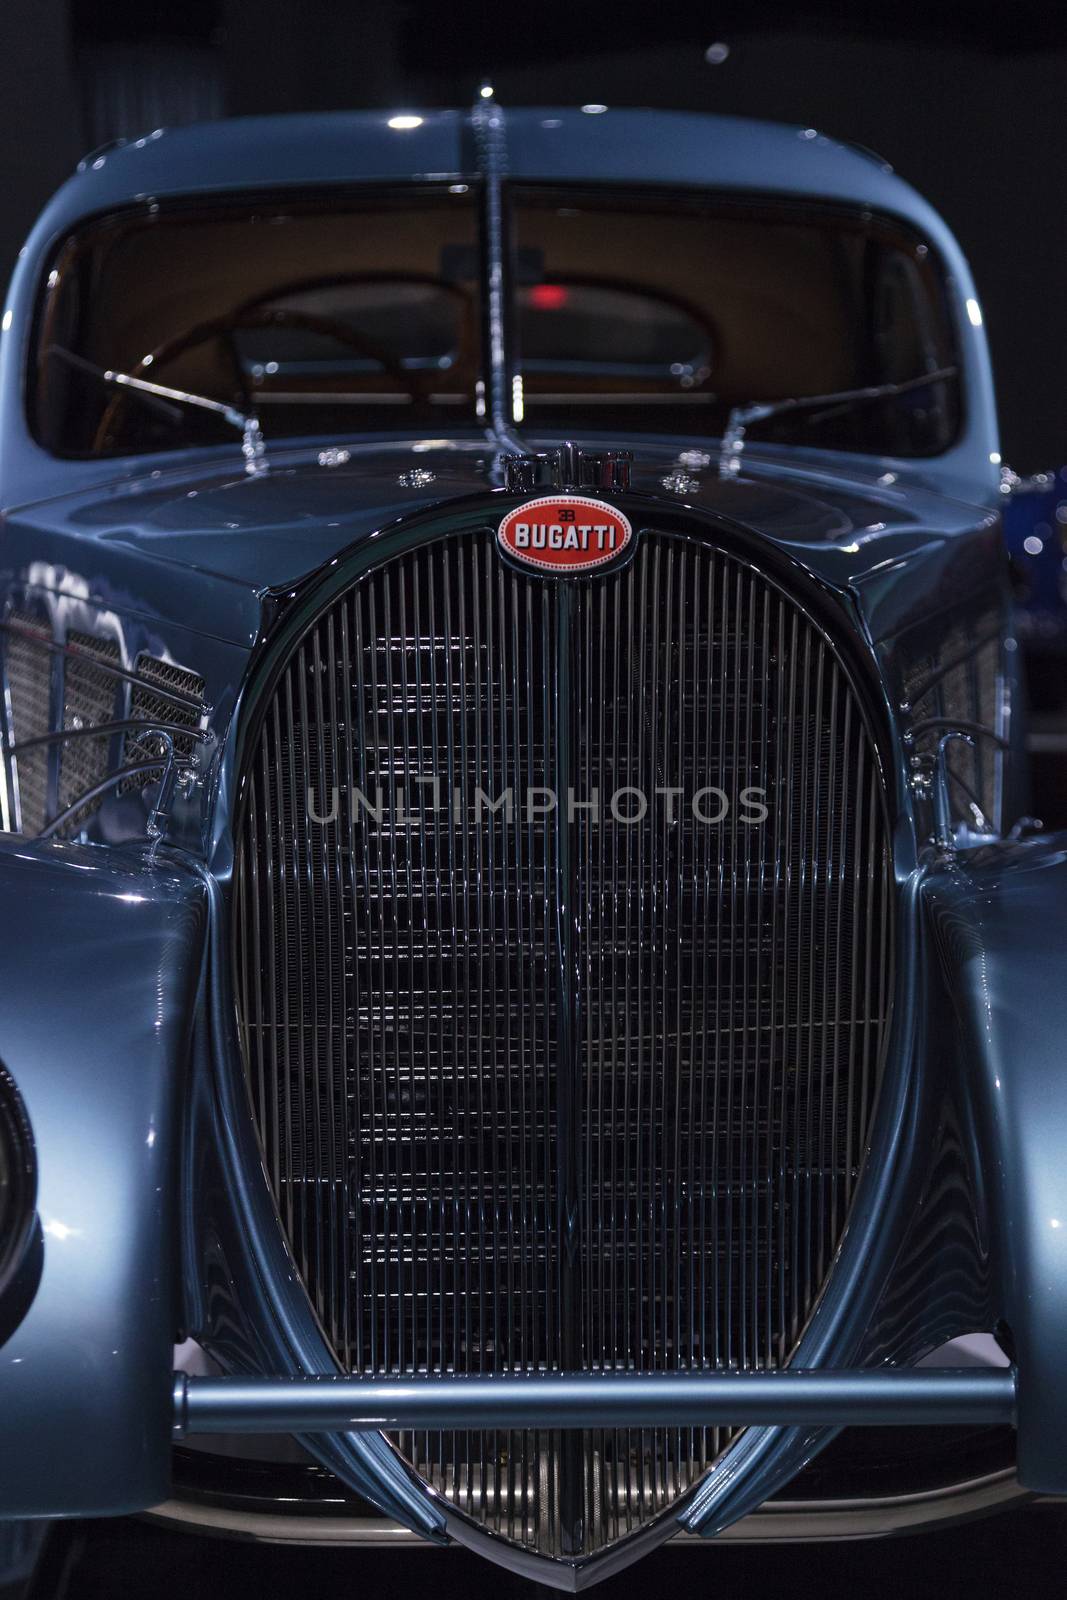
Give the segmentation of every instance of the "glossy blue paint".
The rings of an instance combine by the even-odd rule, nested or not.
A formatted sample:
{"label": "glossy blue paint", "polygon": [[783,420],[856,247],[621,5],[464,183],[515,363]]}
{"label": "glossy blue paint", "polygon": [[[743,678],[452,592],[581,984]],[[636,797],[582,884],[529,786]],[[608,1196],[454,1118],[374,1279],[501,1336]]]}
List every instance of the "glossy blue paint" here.
{"label": "glossy blue paint", "polygon": [[400,1379],[328,1377],[239,1379],[176,1376],[174,1391],[175,1435],[398,1429],[450,1429],[641,1428],[793,1424],[876,1426],[995,1425],[1015,1422],[1016,1375],[1011,1369],[806,1371],[794,1367],[786,1370],[680,1374],[560,1373],[473,1376],[437,1375]]}
{"label": "glossy blue paint", "polygon": [[0,835],[0,893],[4,931],[0,946],[0,1036],[6,1061],[19,1084],[34,1132],[39,1168],[38,1208],[44,1251],[41,1281],[23,1322],[0,1349],[0,1516],[8,1518],[109,1513],[143,1508],[166,1496],[170,1456],[162,1434],[169,1421],[177,1284],[175,1183],[180,1097],[194,989],[202,954],[204,895],[198,878],[173,861],[147,866],[142,856],[94,847],[39,845]]}
{"label": "glossy blue paint", "polygon": [[1019,1363],[1019,1478],[1027,1488],[1056,1493],[1067,1493],[1067,1389],[1062,1368],[1063,1330],[1067,1323],[1067,1167],[1063,1155],[1063,1130],[1067,1113],[1067,1074],[1064,1070],[1063,986],[1058,951],[1067,912],[1067,835],[989,847],[933,875],[923,891],[939,951],[944,997],[956,1021],[960,1070],[976,1116],[975,1134],[988,1201],[1000,1302]]}
{"label": "glossy blue paint", "polygon": [[[229,969],[232,836],[249,717],[275,658],[327,593],[407,544],[492,526],[516,500],[493,486],[498,444],[474,433],[272,445],[268,472],[250,478],[229,446],[120,461],[52,461],[29,439],[21,409],[26,336],[41,276],[57,238],[86,214],[178,195],[474,174],[469,118],[436,112],[405,133],[379,113],[222,124],[148,139],[102,155],[55,197],[28,243],[9,293],[10,330],[0,339],[0,598],[45,616],[58,639],[71,628],[115,639],[128,663],[144,650],[204,676],[209,738],[200,783],[176,803],[169,855],[150,869],[128,835],[144,822],[137,808],[102,808],[81,847],[0,841],[0,915],[20,930],[0,948],[0,1056],[20,1083],[40,1142],[45,1276],[23,1327],[0,1351],[0,1517],[130,1509],[164,1497],[170,1420],[170,1345],[177,1331],[193,1331],[233,1377],[337,1380],[337,1367],[284,1242],[247,1109]],[[713,1535],[784,1485],[841,1420],[820,1376],[846,1368],[853,1397],[882,1392],[867,1368],[917,1359],[938,1338],[966,1329],[971,1298],[946,1292],[901,1320],[894,1302],[949,1094],[963,1108],[965,1200],[990,1219],[990,1311],[1011,1321],[1019,1348],[1020,1461],[1034,1487],[1067,1486],[1058,1454],[1067,1396],[1054,1338],[1067,1306],[1055,1149],[1067,1112],[1056,1086],[1056,1046],[1047,993],[1067,874],[1058,846],[992,848],[947,870],[928,857],[929,799],[914,788],[907,685],[918,661],[939,660],[950,626],[972,641],[991,616],[1001,642],[996,666],[1010,692],[1014,658],[1000,530],[996,430],[981,314],[959,249],[926,203],[874,161],[803,130],[649,113],[510,112],[509,171],[533,179],[690,185],[800,196],[892,212],[923,231],[947,264],[964,363],[966,427],[957,447],[938,460],[904,462],[748,443],[743,476],[724,480],[710,463],[680,497],[663,485],[680,448],[708,441],[589,436],[582,443],[634,450],[632,490],[616,498],[636,527],[676,527],[750,555],[846,638],[878,728],[893,814],[898,903],[894,1039],[869,1157],[835,1270],[796,1351],[796,1365],[819,1373],[810,1408],[752,1413],[753,1424],[654,1538],[678,1526]],[[321,1461],[388,1514],[431,1539],[478,1536],[419,1482],[377,1432],[347,1430],[305,1438]],[[1017,761],[993,827],[1006,828],[1020,808]],[[319,466],[318,447],[333,442],[351,451],[347,465]],[[435,473],[421,489],[398,481],[412,465]],[[1005,692],[1011,744],[1018,749],[1019,717]]]}
{"label": "glossy blue paint", "polygon": [[[458,438],[423,446],[419,440],[382,441],[354,446],[350,463],[331,469],[317,465],[317,446],[279,452],[267,474],[249,478],[234,461],[205,463],[172,456],[170,466],[101,488],[90,481],[62,496],[8,513],[0,562],[8,574],[35,570],[41,583],[100,603],[155,612],[167,584],[179,586],[173,620],[186,621],[182,600],[187,597],[198,631],[248,648],[261,627],[260,598],[265,590],[283,591],[317,571],[333,557],[415,515],[491,493],[490,470],[495,452],[482,441]],[[715,469],[698,470],[684,499],[664,493],[661,483],[679,448],[638,437],[622,441],[634,454],[632,489],[663,507],[686,504],[755,528],[766,536],[804,549],[809,559],[848,582],[892,564],[899,577],[902,561],[929,547],[994,525],[993,517],[928,490],[887,485],[847,457],[822,470],[781,449],[747,461],[744,478],[722,480]],[[435,472],[432,487],[404,490],[398,476],[414,464]],[[504,509],[483,501],[486,519],[498,518]],[[905,584],[908,603],[916,605],[913,585]],[[558,441],[535,437],[538,448]]]}
{"label": "glossy blue paint", "polygon": [[[232,785],[241,761],[235,722],[225,741],[215,800],[211,861],[220,888],[211,887],[215,953],[206,1007],[216,1034],[201,1045],[197,1098],[206,1107],[197,1128],[203,1145],[222,1154],[221,1179],[205,1183],[202,1153],[188,1183],[195,1210],[189,1233],[205,1242],[206,1252],[187,1257],[190,1306],[221,1279],[229,1293],[223,1302],[213,1301],[193,1324],[209,1346],[238,1370],[283,1373],[336,1371],[287,1255],[261,1169],[244,1102],[227,976],[226,896]],[[989,567],[998,550],[988,518],[980,518],[963,539],[919,524],[899,504],[892,524],[876,531],[877,561],[860,538],[788,538],[791,496],[784,484],[757,482],[723,486],[733,501],[718,501],[714,480],[709,507],[668,505],[664,496],[634,494],[623,502],[637,524],[674,518],[743,543],[757,532],[763,561],[777,548],[780,573],[794,591],[808,584],[841,609],[841,626],[859,623],[872,674],[883,649],[876,636],[892,635],[913,608],[943,607],[961,577]],[[890,1272],[910,1212],[907,1205],[922,1139],[921,1053],[906,1029],[899,1034],[890,1105],[883,1109],[868,1174],[837,1272],[802,1349],[804,1361],[846,1364],[862,1351],[863,1330]],[[682,1513],[687,1525],[707,1532],[728,1524],[789,1479],[824,1434],[792,1428],[750,1431]],[[401,1468],[394,1454],[375,1437],[351,1435],[308,1441],[326,1463],[404,1523],[441,1535],[441,1514]],[[376,561],[397,542],[486,521],[483,499],[465,495],[443,519],[430,512],[369,536],[355,547],[353,561]],[[299,590],[294,615],[311,604],[323,584],[347,582],[352,570],[347,561]],[[902,919],[901,969],[914,985],[921,945]],[[842,518],[839,498],[828,488],[817,509],[814,532],[824,534],[818,519]],[[915,852],[904,826],[897,861],[902,873]],[[724,521],[723,503],[745,510],[740,527]],[[904,988],[901,1014],[916,1017],[920,1007]],[[899,796],[904,821],[910,814],[910,798],[903,784]],[[233,1344],[234,1327],[243,1326],[243,1346]],[[956,511],[960,534],[966,529],[966,513]],[[899,539],[895,557],[886,559],[887,545]]]}
{"label": "glossy blue paint", "polygon": [[[131,665],[141,650],[193,667],[204,676],[211,714],[205,766],[213,770],[258,635],[317,572],[380,549],[439,512],[489,527],[512,502],[487,483],[492,454],[483,444],[445,441],[429,452],[410,442],[354,446],[348,466],[322,469],[306,449],[292,453],[264,478],[210,473],[178,456],[169,470],[103,491],[96,488],[10,513],[0,543],[0,580],[17,605],[34,602],[60,638],[71,628],[116,638]],[[920,489],[883,484],[848,459],[836,476],[798,463],[784,450],[735,481],[701,470],[684,501],[664,493],[661,481],[676,451],[635,439],[631,514],[637,526],[690,510],[714,524],[730,523],[778,549],[843,598],[853,618],[858,600],[862,632],[875,646],[890,677],[892,719],[904,692],[897,681],[912,653],[898,643],[901,633],[926,617],[935,640],[944,632],[943,614],[950,607],[962,621],[976,587],[1005,585],[1005,559],[995,515]],[[174,841],[198,851],[211,822],[212,787],[178,802]],[[439,477],[430,491],[401,491],[396,478],[411,463],[430,464]],[[122,837],[117,820],[105,837]]]}

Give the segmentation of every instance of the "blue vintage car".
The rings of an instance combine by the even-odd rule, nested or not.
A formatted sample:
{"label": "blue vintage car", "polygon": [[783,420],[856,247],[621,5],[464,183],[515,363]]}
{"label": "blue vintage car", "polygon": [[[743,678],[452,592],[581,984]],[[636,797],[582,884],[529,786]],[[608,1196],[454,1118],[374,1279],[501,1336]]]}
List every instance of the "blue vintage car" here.
{"label": "blue vintage car", "polygon": [[0,657],[3,691],[0,875],[0,1508],[11,1571],[28,1569],[49,1519],[146,1513],[171,1525],[299,1542],[454,1541],[565,1590],[592,1584],[668,1538],[857,1537],[1067,1492],[1067,1105],[1059,934],[1067,901],[1066,847],[1030,827],[993,393],[979,299],[955,240],[937,214],[884,164],[806,129],[606,108],[505,112],[487,95],[472,112],[253,119],[154,134],[92,156],[50,202],[19,258],[0,340]]}

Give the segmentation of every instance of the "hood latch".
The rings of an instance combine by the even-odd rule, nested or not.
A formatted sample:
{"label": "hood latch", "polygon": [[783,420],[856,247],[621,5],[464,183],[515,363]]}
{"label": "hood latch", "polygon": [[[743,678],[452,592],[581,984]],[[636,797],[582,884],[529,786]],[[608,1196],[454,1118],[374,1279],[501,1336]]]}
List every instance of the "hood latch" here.
{"label": "hood latch", "polygon": [[597,451],[585,449],[571,441],[552,451],[527,454],[507,454],[502,457],[505,490],[514,493],[525,493],[543,489],[584,490],[624,490],[629,488],[632,457],[631,451]]}

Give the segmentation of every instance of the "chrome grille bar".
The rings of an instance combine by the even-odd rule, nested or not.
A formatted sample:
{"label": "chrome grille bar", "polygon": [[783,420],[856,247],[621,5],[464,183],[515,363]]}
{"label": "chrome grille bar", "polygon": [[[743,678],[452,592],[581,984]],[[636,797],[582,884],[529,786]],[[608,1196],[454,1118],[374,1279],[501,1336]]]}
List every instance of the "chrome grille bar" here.
{"label": "chrome grille bar", "polygon": [[606,1419],[644,1429],[691,1422],[813,1426],[1015,1425],[1018,1377],[1014,1368],[844,1370],[660,1374],[582,1373],[524,1374],[507,1377],[461,1376],[394,1379],[323,1377],[280,1379],[201,1378],[175,1373],[173,1430],[178,1439],[192,1434],[312,1432],[450,1423],[474,1426],[487,1414],[518,1427],[532,1427],[570,1416],[582,1428],[600,1427]]}
{"label": "chrome grille bar", "polygon": [[[292,649],[260,724],[238,844],[235,968],[250,1096],[281,1223],[342,1369],[367,1376],[760,1372],[784,1366],[830,1270],[863,1159],[887,1032],[891,929],[887,834],[879,770],[853,686],[832,645],[793,601],[750,565],[694,539],[645,533],[624,572],[557,585],[508,568],[481,531],[418,546],[351,584]],[[561,1430],[543,1415],[519,1426],[406,1422],[394,1442],[419,1472],[469,1515],[544,1555],[586,1554],[644,1524],[698,1480],[730,1434],[673,1412],[669,1427],[618,1422]],[[751,824],[753,789],[765,790],[766,822]]]}

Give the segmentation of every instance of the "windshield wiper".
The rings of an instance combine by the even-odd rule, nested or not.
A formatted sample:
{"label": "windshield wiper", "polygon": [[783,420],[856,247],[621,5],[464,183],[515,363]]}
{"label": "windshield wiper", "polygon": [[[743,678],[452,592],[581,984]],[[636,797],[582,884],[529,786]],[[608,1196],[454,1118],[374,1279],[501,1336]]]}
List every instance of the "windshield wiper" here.
{"label": "windshield wiper", "polygon": [[179,415],[167,402],[174,401],[212,412],[241,432],[246,473],[256,473],[266,467],[266,446],[261,426],[255,413],[245,413],[224,402],[142,378],[118,370],[105,368],[59,345],[51,345],[44,354],[57,357],[76,369],[95,377],[106,384],[125,390],[145,399],[146,404],[171,418]]}
{"label": "windshield wiper", "polygon": [[754,423],[795,411],[824,407],[830,415],[836,410],[848,410],[858,405],[902,394],[958,375],[958,367],[948,366],[906,380],[843,391],[769,401],[746,402],[731,409],[723,432],[719,461],[720,478],[736,476],[740,469],[740,460],[748,428]]}

